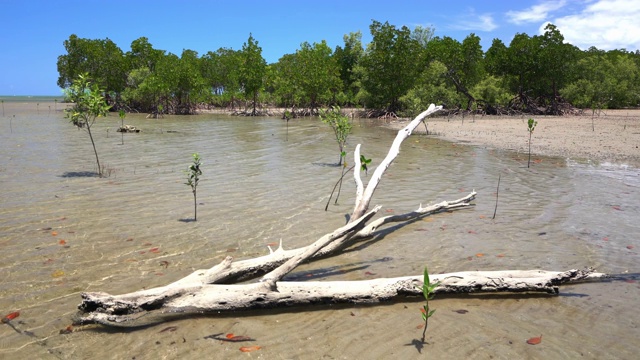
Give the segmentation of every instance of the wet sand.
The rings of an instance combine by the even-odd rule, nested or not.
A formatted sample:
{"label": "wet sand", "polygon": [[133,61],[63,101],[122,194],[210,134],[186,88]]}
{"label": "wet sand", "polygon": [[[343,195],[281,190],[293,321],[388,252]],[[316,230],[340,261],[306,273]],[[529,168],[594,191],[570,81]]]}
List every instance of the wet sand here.
{"label": "wet sand", "polygon": [[[331,130],[314,119],[298,119],[286,125],[278,118],[234,118],[226,116],[167,116],[162,120],[147,119],[145,114],[127,114],[126,122],[144,130],[139,134],[114,135],[108,131],[121,123],[116,113],[96,122],[94,135],[102,161],[112,172],[108,178],[95,178],[92,149],[87,135],[71,126],[60,111],[61,103],[26,104],[36,111],[12,112],[5,101],[6,116],[1,118],[0,155],[0,246],[4,255],[0,268],[0,316],[20,310],[15,329],[0,323],[0,358],[22,359],[47,358],[164,358],[197,359],[213,355],[220,358],[385,358],[545,358],[632,359],[637,353],[637,300],[640,289],[638,265],[640,200],[640,172],[568,163],[557,158],[536,157],[541,161],[527,170],[520,155],[478,147],[461,146],[422,135],[408,139],[376,194],[375,202],[384,206],[384,214],[403,213],[422,203],[459,198],[474,188],[479,195],[475,206],[462,212],[444,213],[399,228],[357,250],[299,267],[290,278],[323,281],[343,281],[420,274],[427,263],[433,273],[473,270],[533,269],[560,270],[589,266],[616,276],[613,281],[562,286],[560,296],[490,295],[435,298],[436,314],[430,322],[427,344],[419,344],[421,299],[405,299],[379,306],[345,305],[188,317],[133,331],[86,325],[65,334],[84,292],[101,291],[117,294],[166,285],[200,268],[211,267],[229,255],[241,260],[267,254],[266,244],[283,239],[285,248],[303,247],[344,223],[344,214],[353,209],[353,181],[345,182],[340,202],[324,212],[329,189],[337,178],[335,139]],[[366,144],[366,155],[376,162],[386,154],[395,134],[366,120],[355,126],[349,144]],[[195,150],[204,158],[205,173],[198,191],[198,222],[190,222],[193,196],[184,184],[184,171]],[[213,340],[212,334],[249,335],[257,341],[240,344]],[[491,219],[497,174],[502,174],[498,215]],[[239,346],[261,345],[261,350],[248,355],[241,352]],[[451,122],[464,130],[478,124],[451,118]],[[543,335],[542,345],[530,346],[525,340]],[[447,119],[429,120],[429,129],[445,124]],[[518,120],[525,135],[527,125]]]}
{"label": "wet sand", "polygon": [[[547,116],[533,117],[538,123],[531,137],[531,154],[550,156],[559,156],[575,160],[599,163],[609,162],[630,165],[636,167],[640,166],[640,110],[609,110],[597,116],[577,116],[555,117]],[[427,126],[429,133],[446,140],[497,149],[528,153],[529,139],[527,124],[528,117],[484,116],[468,117],[437,117],[428,119]],[[388,126],[398,130],[405,126],[409,120],[392,121]],[[426,132],[424,126],[420,125],[416,131],[422,133]]]}

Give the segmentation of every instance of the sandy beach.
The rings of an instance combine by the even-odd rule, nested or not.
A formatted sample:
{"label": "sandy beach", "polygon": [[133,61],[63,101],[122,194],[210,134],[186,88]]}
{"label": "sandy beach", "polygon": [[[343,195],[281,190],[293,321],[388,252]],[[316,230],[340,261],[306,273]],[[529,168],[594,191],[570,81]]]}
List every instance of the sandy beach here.
{"label": "sandy beach", "polygon": [[[640,166],[640,110],[609,110],[593,117],[589,116],[575,116],[557,117],[547,116],[531,117],[538,122],[531,139],[531,154],[563,157],[581,161],[590,161],[598,163],[609,163],[624,164],[636,167]],[[428,119],[427,124],[429,133],[446,140],[491,148],[528,153],[529,137],[527,122],[529,117],[481,116],[467,117],[437,117]],[[399,129],[405,126],[409,120],[399,120],[388,124],[394,129]],[[421,125],[415,131],[425,133],[425,126]]]}

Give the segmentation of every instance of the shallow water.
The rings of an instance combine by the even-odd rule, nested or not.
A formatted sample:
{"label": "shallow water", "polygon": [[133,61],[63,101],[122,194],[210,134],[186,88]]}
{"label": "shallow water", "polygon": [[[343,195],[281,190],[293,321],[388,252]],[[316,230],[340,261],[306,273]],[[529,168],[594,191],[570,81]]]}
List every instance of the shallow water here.
{"label": "shallow water", "polygon": [[[247,357],[237,349],[248,344],[263,347],[251,357],[275,359],[338,358],[342,359],[413,358],[420,356],[412,341],[421,337],[419,299],[378,306],[337,306],[231,315],[194,317],[134,331],[119,331],[88,325],[66,335],[58,333],[70,324],[82,291],[103,291],[116,294],[167,284],[201,268],[211,267],[228,255],[243,259],[268,253],[266,244],[282,240],[285,248],[304,246],[343,224],[353,205],[354,185],[345,181],[338,203],[323,211],[329,192],[339,175],[337,146],[329,129],[316,120],[291,120],[288,125],[275,118],[241,118],[216,115],[148,119],[130,113],[124,122],[142,128],[143,133],[122,135],[115,132],[121,121],[113,114],[93,127],[100,159],[110,177],[90,177],[96,168],[88,134],[69,125],[60,112],[20,112],[0,119],[0,253],[0,316],[19,309],[21,315],[9,325],[0,324],[0,358],[179,358],[183,359]],[[471,270],[531,269],[564,270],[589,266],[621,277],[615,281],[564,286],[560,296],[485,296],[437,297],[432,306],[438,310],[431,321],[423,354],[437,358],[634,358],[640,349],[637,308],[639,291],[640,170],[616,164],[597,165],[571,163],[561,158],[536,157],[528,170],[526,155],[449,143],[422,136],[412,136],[404,142],[400,156],[385,175],[372,203],[383,205],[383,214],[408,212],[419,205],[460,198],[475,189],[479,194],[472,209],[436,215],[400,228],[361,250],[299,267],[289,278],[321,280],[359,279],[420,274],[427,263],[432,273]],[[395,133],[366,121],[358,121],[349,140],[349,149],[362,142],[362,152],[376,164],[385,156]],[[194,152],[202,154],[204,175],[198,188],[198,221],[193,223],[193,199],[184,174]],[[257,339],[249,344],[225,343],[204,337],[218,333],[242,334]],[[501,177],[496,220],[492,220],[498,173]],[[543,334],[541,345],[527,345],[525,339]],[[160,332],[170,325],[177,330]],[[466,315],[453,311],[466,308]]]}

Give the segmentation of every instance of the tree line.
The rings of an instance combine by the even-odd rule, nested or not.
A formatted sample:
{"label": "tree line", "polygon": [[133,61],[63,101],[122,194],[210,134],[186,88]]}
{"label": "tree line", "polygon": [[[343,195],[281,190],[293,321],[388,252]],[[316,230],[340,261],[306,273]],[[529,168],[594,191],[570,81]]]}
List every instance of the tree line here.
{"label": "tree line", "polygon": [[413,116],[432,103],[442,104],[450,111],[472,111],[493,114],[507,113],[560,114],[586,108],[597,109],[635,107],[640,104],[640,51],[631,52],[624,49],[605,51],[592,47],[584,51],[566,42],[556,26],[548,23],[542,35],[516,34],[508,45],[495,38],[490,48],[483,53],[479,37],[472,33],[461,41],[445,36],[434,36],[434,28],[417,26],[413,30],[373,20],[369,28],[373,40],[363,47],[361,31],[343,36],[343,44],[331,49],[324,40],[318,43],[303,42],[294,53],[284,55],[275,63],[267,65],[258,42],[251,34],[239,50],[223,48],[200,55],[194,50],[184,50],[180,56],[154,47],[145,36],[134,40],[129,51],[124,52],[110,39],[85,39],[72,35],[63,43],[67,53],[58,57],[58,86],[66,90],[82,74],[86,74],[105,92],[105,97],[114,110],[125,109],[156,114],[191,114],[203,106],[243,108],[248,115],[257,115],[264,105],[288,108],[292,114],[316,114],[319,108],[337,105],[370,109],[370,116],[400,115]]}

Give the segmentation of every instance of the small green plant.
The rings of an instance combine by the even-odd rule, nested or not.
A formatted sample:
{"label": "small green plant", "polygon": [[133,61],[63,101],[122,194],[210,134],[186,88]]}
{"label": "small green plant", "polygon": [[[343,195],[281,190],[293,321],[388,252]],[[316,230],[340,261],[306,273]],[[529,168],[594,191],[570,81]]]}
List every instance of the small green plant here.
{"label": "small green plant", "polygon": [[121,145],[124,145],[124,120],[126,116],[126,115],[125,111],[121,109],[120,111],[119,109],[119,116],[121,120],[121,129],[122,140]]}
{"label": "small green plant", "polygon": [[187,174],[187,181],[185,184],[191,187],[194,198],[194,221],[197,221],[197,187],[199,180],[199,178],[202,174],[200,167],[202,165],[200,157],[198,153],[193,153],[193,163],[188,167]]}
{"label": "small green plant", "polygon": [[[341,176],[334,186],[331,193],[329,198],[325,207],[325,211],[327,211],[331,199],[338,185],[342,186],[341,185],[342,181],[345,175],[354,169],[355,165],[351,166],[348,170],[344,170],[347,166],[346,160],[345,160],[342,168],[342,172]],[[367,174],[368,169],[367,164],[371,163],[372,159],[367,159],[364,155],[360,155],[360,160],[361,164],[359,169]],[[340,191],[339,190],[336,197],[335,204],[337,204],[338,199]],[[344,154],[341,156],[343,157],[346,155]]]}
{"label": "small green plant", "polygon": [[368,169],[367,164],[370,164],[372,160],[371,159],[367,159],[364,155],[360,155],[361,169],[361,170],[365,171],[365,175],[368,175]]}
{"label": "small green plant", "polygon": [[338,165],[341,165],[346,153],[344,149],[346,145],[346,140],[352,129],[352,125],[348,116],[342,114],[340,107],[336,106],[331,107],[333,108],[321,110],[319,115],[322,121],[323,122],[330,125],[334,131],[337,143],[338,143],[340,153],[340,157]]}
{"label": "small green plant", "polygon": [[537,124],[537,123],[538,122],[531,118],[529,118],[528,121],[529,142],[529,147],[528,164],[528,168],[530,167],[531,151],[531,139],[533,131],[534,131]]}
{"label": "small green plant", "polygon": [[429,301],[433,299],[435,295],[434,292],[435,288],[440,285],[441,282],[437,282],[432,284],[430,281],[428,270],[425,265],[424,274],[423,285],[422,289],[423,295],[425,299],[425,303],[421,311],[422,318],[425,323],[423,328],[422,341],[424,344],[429,318],[435,313],[435,309],[433,310],[430,309]]}
{"label": "small green plant", "polygon": [[98,86],[90,81],[87,74],[81,74],[65,92],[68,99],[74,103],[73,107],[65,110],[65,117],[69,119],[71,123],[77,127],[87,131],[91,140],[97,163],[98,175],[102,177],[102,168],[100,164],[96,147],[91,131],[91,127],[98,117],[106,117],[108,111],[110,107],[106,102],[103,96],[103,91],[98,88]]}

